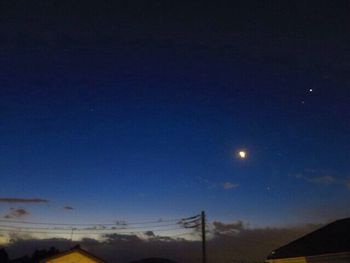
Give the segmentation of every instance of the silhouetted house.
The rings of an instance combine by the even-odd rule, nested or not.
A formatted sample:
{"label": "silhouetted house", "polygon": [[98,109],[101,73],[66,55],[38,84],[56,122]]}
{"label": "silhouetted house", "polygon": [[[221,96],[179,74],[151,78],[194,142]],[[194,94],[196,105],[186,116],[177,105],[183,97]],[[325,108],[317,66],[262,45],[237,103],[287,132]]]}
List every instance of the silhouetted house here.
{"label": "silhouetted house", "polygon": [[103,260],[94,255],[93,255],[85,250],[81,249],[78,245],[70,250],[57,254],[54,256],[46,258],[40,261],[40,263],[105,263],[107,262]]}
{"label": "silhouetted house", "polygon": [[338,220],[300,238],[294,241],[271,252],[268,256],[266,262],[273,263],[290,263],[288,262],[297,263],[301,262],[314,263],[341,263],[350,262],[350,218]]}

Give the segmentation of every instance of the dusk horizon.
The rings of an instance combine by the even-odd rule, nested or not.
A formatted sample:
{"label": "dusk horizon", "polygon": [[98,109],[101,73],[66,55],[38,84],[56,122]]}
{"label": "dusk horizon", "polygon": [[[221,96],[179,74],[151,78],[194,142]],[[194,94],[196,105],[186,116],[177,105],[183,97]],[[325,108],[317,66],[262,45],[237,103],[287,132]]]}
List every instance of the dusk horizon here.
{"label": "dusk horizon", "polygon": [[[214,263],[214,254],[226,262],[238,257],[236,246],[249,258],[249,251],[243,244],[257,242],[251,252],[252,260],[264,260],[263,254],[331,222],[350,216],[348,202],[350,195],[350,64],[350,39],[348,32],[350,6],[348,1],[295,3],[291,1],[240,1],[212,4],[190,1],[184,3],[156,1],[116,2],[94,1],[16,1],[3,1],[0,5],[0,133],[1,139],[0,156],[0,245],[9,250],[12,256],[50,243],[67,250],[72,243],[81,243],[91,250],[104,251],[102,244],[106,245],[106,255],[111,260],[114,244],[129,252],[135,250],[123,243],[122,235],[137,247],[133,256],[167,252],[175,256],[175,248],[186,250],[196,247],[188,259],[190,263],[200,262],[200,213],[205,210],[208,244],[215,252],[207,263]],[[86,229],[94,233],[83,234]],[[179,256],[179,263],[186,259]]]}

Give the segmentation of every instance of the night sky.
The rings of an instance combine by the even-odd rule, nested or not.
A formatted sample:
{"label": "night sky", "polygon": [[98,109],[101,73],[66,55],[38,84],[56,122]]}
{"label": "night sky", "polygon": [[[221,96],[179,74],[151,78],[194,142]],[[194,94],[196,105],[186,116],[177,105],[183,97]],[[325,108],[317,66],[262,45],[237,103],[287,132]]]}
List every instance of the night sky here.
{"label": "night sky", "polygon": [[[252,227],[280,226],[312,222],[321,223],[327,220],[350,215],[348,203],[350,195],[350,33],[350,1],[230,1],[208,5],[200,1],[125,1],[119,4],[102,1],[24,1],[2,1],[0,5],[0,177],[0,212],[3,219],[48,222],[113,222],[117,220],[137,221],[192,216],[205,209],[209,221],[216,220],[227,222],[241,220]],[[245,159],[236,158],[240,149],[248,151]]]}

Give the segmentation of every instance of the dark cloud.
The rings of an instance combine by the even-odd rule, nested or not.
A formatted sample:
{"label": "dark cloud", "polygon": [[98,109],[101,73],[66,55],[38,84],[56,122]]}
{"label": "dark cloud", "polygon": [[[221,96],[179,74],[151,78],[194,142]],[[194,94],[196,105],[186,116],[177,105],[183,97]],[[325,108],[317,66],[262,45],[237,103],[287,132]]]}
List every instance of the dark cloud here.
{"label": "dark cloud", "polygon": [[125,242],[142,242],[142,240],[136,235],[130,235],[114,233],[112,234],[105,234],[104,233],[103,238],[105,238],[107,242],[111,242],[111,243],[120,241]]}
{"label": "dark cloud", "polygon": [[348,200],[344,199],[345,200],[339,200],[336,204],[332,203],[331,206],[328,202],[323,203],[315,204],[311,207],[307,204],[303,205],[302,204],[295,208],[294,213],[297,214],[302,214],[305,221],[308,222],[326,222],[328,223],[337,220],[337,219],[350,217],[350,208],[348,204]]}
{"label": "dark cloud", "polygon": [[28,211],[22,208],[17,208],[19,209],[14,208],[10,208],[9,212],[3,217],[7,219],[14,218],[19,218],[24,217],[30,214]]}
{"label": "dark cloud", "polygon": [[14,198],[2,197],[4,198],[0,198],[0,202],[7,203],[48,203],[49,201],[45,199],[35,198]]}
{"label": "dark cloud", "polygon": [[74,208],[70,206],[64,206],[63,209],[68,210],[74,210]]}
{"label": "dark cloud", "polygon": [[231,235],[238,234],[243,228],[243,222],[239,220],[234,222],[226,224],[219,221],[215,221],[212,223],[214,227],[213,232],[214,230],[214,234],[221,235]]}
{"label": "dark cloud", "polygon": [[[214,262],[231,263],[233,259],[249,261],[263,261],[270,252],[278,247],[287,243],[313,230],[319,226],[315,225],[309,225],[285,228],[262,228],[250,229],[241,221],[237,221],[227,224],[216,220],[209,231],[212,234],[207,243],[208,255],[208,262]],[[105,234],[102,239],[83,238],[78,243],[85,249],[109,262],[122,263],[149,257],[159,257],[168,258],[180,263],[183,262],[192,263],[199,262],[201,257],[201,241],[191,241],[179,238],[171,237],[158,236],[151,231],[143,232],[143,236],[115,234]],[[68,239],[47,239],[41,240],[27,239],[21,238],[18,233],[6,247],[11,258],[33,253],[34,249],[42,249],[54,246],[61,250],[65,250],[74,245]],[[150,237],[147,239],[144,238],[145,235]]]}
{"label": "dark cloud", "polygon": [[116,226],[126,227],[128,225],[126,221],[120,220],[122,221],[117,221],[115,222]]}
{"label": "dark cloud", "polygon": [[[107,229],[107,227],[103,225],[94,225],[96,226],[89,227],[85,227],[84,230],[100,230]],[[110,229],[115,229],[113,227]]]}
{"label": "dark cloud", "polygon": [[303,235],[316,229],[319,225],[308,225],[295,227],[281,228],[260,228],[252,229],[246,228],[242,222],[238,221],[232,224],[216,224],[217,228],[213,230],[217,233],[214,236],[208,243],[211,253],[208,253],[208,261],[215,262],[232,262],[232,259],[241,260],[246,262],[253,261],[263,261],[267,255],[273,250]]}
{"label": "dark cloud", "polygon": [[146,231],[145,233],[144,231],[144,235],[148,237],[155,237],[155,235],[153,231]]}

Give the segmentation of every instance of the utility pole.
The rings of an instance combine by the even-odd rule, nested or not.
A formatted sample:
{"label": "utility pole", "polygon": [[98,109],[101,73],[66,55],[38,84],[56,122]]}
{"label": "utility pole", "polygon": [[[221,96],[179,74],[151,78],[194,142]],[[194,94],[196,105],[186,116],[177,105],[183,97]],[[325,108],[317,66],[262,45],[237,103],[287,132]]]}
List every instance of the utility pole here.
{"label": "utility pole", "polygon": [[201,222],[202,238],[202,263],[206,263],[206,238],[205,221],[206,221],[205,218],[205,213],[203,210],[201,213]]}
{"label": "utility pole", "polygon": [[73,235],[75,228],[72,227],[71,231],[70,242],[70,247],[72,247],[73,243]]}

